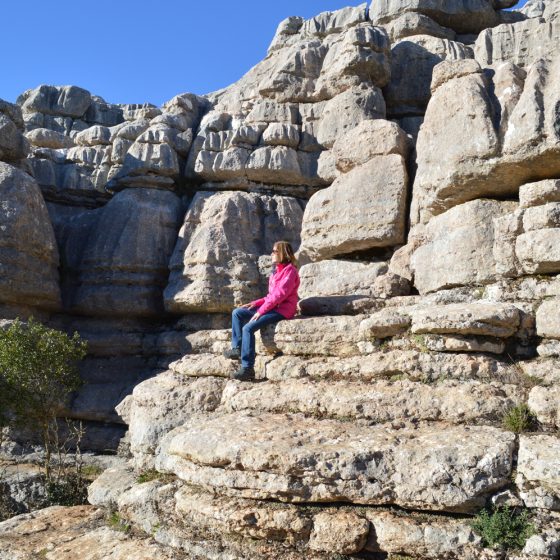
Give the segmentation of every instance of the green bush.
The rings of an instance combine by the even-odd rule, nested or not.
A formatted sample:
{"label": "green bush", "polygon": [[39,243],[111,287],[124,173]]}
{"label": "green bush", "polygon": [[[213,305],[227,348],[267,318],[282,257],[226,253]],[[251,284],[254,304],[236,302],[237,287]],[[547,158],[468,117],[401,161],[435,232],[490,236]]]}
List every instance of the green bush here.
{"label": "green bush", "polygon": [[523,548],[527,539],[536,532],[529,520],[528,511],[520,511],[514,508],[506,506],[496,508],[492,511],[484,510],[478,514],[472,524],[474,531],[481,536],[483,545],[487,547],[510,549],[517,550]]}
{"label": "green bush", "polygon": [[505,414],[503,418],[503,425],[506,429],[518,434],[532,429],[536,427],[537,421],[535,414],[532,412],[526,404],[520,404],[509,409]]}

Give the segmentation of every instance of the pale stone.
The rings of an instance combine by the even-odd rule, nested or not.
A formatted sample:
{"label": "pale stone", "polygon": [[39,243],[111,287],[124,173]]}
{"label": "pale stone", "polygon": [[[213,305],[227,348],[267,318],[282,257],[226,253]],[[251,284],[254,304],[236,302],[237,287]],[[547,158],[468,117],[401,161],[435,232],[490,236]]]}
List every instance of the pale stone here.
{"label": "pale stone", "polygon": [[136,478],[131,467],[126,466],[122,467],[117,467],[106,469],[88,488],[88,502],[93,505],[111,508],[115,508],[119,496],[135,484]]}
{"label": "pale stone", "polygon": [[516,483],[519,489],[520,495],[527,507],[533,507],[560,510],[560,465],[558,458],[560,451],[560,441],[558,437],[553,435],[542,435],[521,435],[520,437]]}
{"label": "pale stone", "polygon": [[544,340],[538,345],[537,349],[537,353],[542,357],[551,357],[560,356],[560,340]]}
{"label": "pale stone", "polygon": [[299,130],[294,125],[290,125],[279,123],[272,123],[263,131],[262,138],[263,142],[268,145],[280,145],[293,148],[297,148],[300,138]]}
{"label": "pale stone", "polygon": [[59,254],[51,221],[38,185],[28,174],[6,163],[0,162],[0,295],[0,300],[4,303],[30,305],[54,310],[60,306],[59,273],[58,275]]}
{"label": "pale stone", "polygon": [[516,241],[516,254],[525,272],[530,274],[541,273],[553,273],[560,272],[560,228],[547,228],[549,229],[531,231],[520,235]]}
{"label": "pale stone", "polygon": [[497,273],[506,277],[517,277],[522,275],[522,267],[517,257],[515,250],[516,238],[523,233],[523,229],[524,209],[518,209],[510,213],[494,218],[494,237],[493,254],[495,261],[495,269]]}
{"label": "pale stone", "polygon": [[524,212],[523,217],[523,226],[526,233],[533,230],[551,228],[560,228],[560,202],[552,202],[539,206],[527,208]]}
{"label": "pale stone", "polygon": [[54,86],[42,85],[35,89],[27,91],[18,98],[18,104],[20,104],[24,113],[37,112],[49,115],[57,115],[73,117],[82,117],[90,105],[92,100],[90,92],[75,86]]}
{"label": "pale stone", "polygon": [[520,207],[525,208],[536,206],[552,202],[560,202],[560,180],[544,180],[523,185],[520,187],[519,192]]}
{"label": "pale stone", "polygon": [[383,26],[386,30],[393,44],[401,39],[411,36],[420,35],[428,35],[454,41],[456,33],[452,30],[441,26],[428,16],[414,12],[407,12],[385,23]]}
{"label": "pale stone", "polygon": [[309,543],[309,547],[313,550],[343,554],[352,554],[357,553],[365,547],[369,530],[369,522],[365,519],[351,512],[325,513],[317,514],[314,518],[313,530],[310,537]]}
{"label": "pale stone", "polygon": [[379,426],[365,428],[337,421],[308,419],[300,415],[279,415],[263,414],[253,417],[241,412],[209,419],[192,419],[182,427],[170,432],[160,446],[156,465],[158,469],[174,473],[190,484],[216,488],[222,493],[242,497],[302,501],[347,501],[366,504],[393,504],[418,509],[461,511],[470,511],[481,506],[486,495],[507,484],[512,465],[514,435],[494,428],[446,427],[443,439],[441,428],[436,426],[425,427],[415,430],[392,430]]}
{"label": "pale stone", "polygon": [[[430,87],[434,67],[443,60],[460,60],[472,57],[472,51],[461,43],[427,35],[416,35],[399,41],[391,48],[391,81],[384,90],[388,113],[393,116],[416,114],[423,114],[430,98]],[[409,68],[414,68],[414,73],[410,72]]]}
{"label": "pale stone", "polygon": [[387,272],[387,264],[383,262],[372,263],[338,260],[327,260],[308,264],[301,267],[300,272],[301,283],[298,292],[300,299],[316,296],[347,295],[374,295],[372,290],[374,281],[377,277]]}
{"label": "pale stone", "polygon": [[421,344],[430,350],[440,352],[486,352],[494,354],[502,354],[505,350],[505,344],[502,340],[496,339],[486,339],[474,337],[455,335],[423,335]]}
{"label": "pale stone", "polygon": [[129,150],[125,158],[123,170],[121,172],[122,175],[143,175],[149,172],[165,176],[174,176],[179,174],[179,165],[176,153],[168,143],[154,144],[135,141]]}
{"label": "pale stone", "polygon": [[405,162],[401,155],[394,154],[377,157],[338,178],[332,186],[315,194],[307,204],[302,223],[302,251],[308,254],[312,260],[321,260],[331,257],[377,247],[393,246],[404,241],[404,226],[407,178]]}
{"label": "pale stone", "polygon": [[336,140],[364,120],[381,118],[385,118],[385,102],[380,90],[376,88],[362,88],[352,88],[326,102],[317,130],[317,141],[327,148],[332,147]]}
{"label": "pale stone", "polygon": [[366,419],[380,424],[398,420],[431,421],[441,421],[453,424],[499,422],[508,409],[515,406],[523,401],[523,391],[513,385],[485,384],[474,381],[466,382],[448,381],[432,385],[409,381],[387,381],[381,380],[367,383],[346,381],[317,381],[293,379],[252,385],[229,382],[224,389],[221,406],[227,412],[241,411],[302,413],[318,418],[351,419]]}
{"label": "pale stone", "polygon": [[169,264],[171,271],[164,295],[166,308],[174,312],[230,312],[234,307],[264,296],[267,290],[267,278],[263,278],[258,269],[258,260],[261,255],[269,255],[274,243],[282,239],[290,242],[295,250],[299,245],[299,233],[303,213],[299,202],[293,198],[277,196],[268,196],[239,192],[212,193],[199,191],[195,196],[188,210]]}
{"label": "pale stone", "polygon": [[470,59],[464,59],[462,60],[445,60],[437,64],[433,69],[431,84],[430,88],[432,92],[449,80],[458,78],[472,74],[483,73],[480,65],[476,60]]}
{"label": "pale stone", "polygon": [[459,33],[477,33],[486,28],[491,27],[499,23],[499,19],[490,2],[483,0],[463,0],[459,2],[450,3],[441,1],[423,0],[408,0],[404,2],[398,2],[394,0],[376,0],[370,4],[370,19],[377,24],[383,24],[394,19],[404,13],[413,12],[427,15],[441,25],[448,27]]}
{"label": "pale stone", "polygon": [[43,128],[37,128],[26,133],[25,135],[29,142],[34,146],[54,149],[69,148],[74,146],[75,144],[74,140],[68,136],[55,131]]}
{"label": "pale stone", "polygon": [[360,334],[364,339],[377,338],[384,338],[391,337],[404,332],[411,326],[411,317],[406,313],[402,313],[398,310],[390,309],[384,309],[363,320],[360,324]]}
{"label": "pale stone", "polygon": [[203,377],[212,376],[229,378],[239,367],[239,363],[228,359],[220,355],[210,354],[197,354],[191,355],[187,354],[179,360],[172,362],[169,366],[171,370],[183,376],[192,377]]}
{"label": "pale stone", "polygon": [[[497,278],[493,249],[494,241],[494,219],[515,209],[516,204],[512,202],[501,202],[489,200],[476,200],[457,206],[434,218],[427,224],[424,234],[427,240],[412,255],[410,265],[414,273],[414,283],[421,294],[455,286],[463,285],[487,283]],[[464,258],[466,254],[470,255],[469,259]]]}
{"label": "pale stone", "polygon": [[343,172],[347,172],[355,167],[366,163],[376,155],[399,154],[406,158],[408,151],[408,144],[406,134],[397,124],[383,119],[375,120],[365,120],[361,122],[354,128],[335,141],[332,151],[336,160],[336,168]]}
{"label": "pale stone", "polygon": [[[560,383],[560,363],[557,359],[551,358],[546,359],[541,359],[519,362],[519,366],[524,374],[541,382],[546,385]],[[560,341],[549,341],[557,343],[557,349],[556,356],[560,356]],[[538,351],[540,356],[540,347],[538,347]]]}
{"label": "pale stone", "polygon": [[512,305],[483,303],[475,303],[473,304],[454,304],[439,306],[422,307],[411,312],[412,321],[411,332],[416,333],[426,333],[478,335],[507,338],[515,333],[520,323],[520,312],[518,308]]}
{"label": "pale stone", "polygon": [[537,386],[532,389],[529,395],[528,404],[531,411],[535,413],[539,422],[545,425],[552,426],[560,428],[560,386],[546,387],[541,387]]}
{"label": "pale stone", "polygon": [[545,299],[538,309],[536,314],[537,328],[537,335],[548,338],[560,339],[560,318],[558,312],[560,308],[560,298]]}
{"label": "pale stone", "polygon": [[77,144],[81,146],[85,146],[106,145],[111,144],[111,132],[108,127],[96,125],[98,126],[93,126],[77,134],[74,139]]}

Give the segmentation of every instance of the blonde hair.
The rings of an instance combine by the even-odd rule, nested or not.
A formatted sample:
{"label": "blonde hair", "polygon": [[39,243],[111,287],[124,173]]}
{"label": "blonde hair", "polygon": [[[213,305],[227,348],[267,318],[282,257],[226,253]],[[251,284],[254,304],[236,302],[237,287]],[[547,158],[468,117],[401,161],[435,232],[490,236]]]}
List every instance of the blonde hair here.
{"label": "blonde hair", "polygon": [[278,259],[280,263],[285,264],[290,263],[297,268],[298,267],[297,260],[294,253],[293,249],[290,243],[286,241],[278,241],[274,244],[274,248],[278,253]]}

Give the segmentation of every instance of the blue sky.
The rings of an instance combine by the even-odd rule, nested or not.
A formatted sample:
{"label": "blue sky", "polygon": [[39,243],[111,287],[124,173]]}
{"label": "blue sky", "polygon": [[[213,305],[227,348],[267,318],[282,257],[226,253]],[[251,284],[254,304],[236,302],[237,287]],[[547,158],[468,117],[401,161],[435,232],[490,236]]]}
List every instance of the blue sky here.
{"label": "blue sky", "polygon": [[4,24],[0,38],[0,51],[3,55],[0,77],[0,98],[13,102],[20,93],[41,84],[78,85],[114,103],[136,103],[149,102],[159,105],[180,92],[207,93],[231,84],[264,57],[279,22],[290,15],[298,15],[308,18],[321,12],[361,3],[341,0],[281,0],[276,2],[264,0],[215,1],[211,3],[197,0],[161,0],[157,3],[144,0],[97,0],[87,3],[82,0],[26,0],[3,0],[2,11]]}

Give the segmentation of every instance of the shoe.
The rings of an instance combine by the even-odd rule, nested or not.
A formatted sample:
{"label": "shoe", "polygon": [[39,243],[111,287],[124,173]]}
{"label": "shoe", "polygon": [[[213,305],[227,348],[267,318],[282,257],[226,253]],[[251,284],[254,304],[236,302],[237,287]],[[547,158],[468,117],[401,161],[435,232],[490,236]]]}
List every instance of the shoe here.
{"label": "shoe", "polygon": [[239,360],[241,357],[241,353],[240,348],[230,348],[230,349],[223,352],[224,357],[225,357],[232,360]]}
{"label": "shoe", "polygon": [[255,380],[255,372],[253,367],[241,367],[240,369],[231,375],[232,379],[243,381],[251,381]]}

